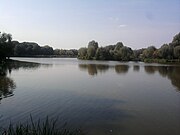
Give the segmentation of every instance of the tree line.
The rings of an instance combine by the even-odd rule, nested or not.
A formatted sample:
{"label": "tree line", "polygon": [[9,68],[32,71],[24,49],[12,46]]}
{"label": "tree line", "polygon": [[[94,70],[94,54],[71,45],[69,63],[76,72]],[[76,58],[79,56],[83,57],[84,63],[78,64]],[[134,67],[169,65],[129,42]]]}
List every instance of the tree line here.
{"label": "tree line", "polygon": [[122,42],[118,42],[118,43],[114,45],[110,45],[103,47],[99,47],[98,42],[94,41],[94,40],[89,42],[88,45],[88,47],[81,47],[78,51],[78,57],[79,59],[94,60],[107,60],[126,61],[143,61],[147,62],[149,61],[156,62],[161,61],[163,62],[176,60],[179,61],[180,59],[180,33],[178,33],[178,34],[174,36],[172,42],[168,44],[164,44],[159,48],[157,50],[157,48],[153,46],[148,46],[150,47],[134,50],[133,50],[129,47],[125,46]]}
{"label": "tree line", "polygon": [[134,50],[133,50],[129,47],[125,46],[122,42],[118,42],[118,43],[114,45],[110,45],[103,47],[99,47],[99,46],[98,42],[94,41],[95,40],[89,42],[87,47],[81,47],[79,50],[73,49],[68,50],[64,49],[54,49],[51,47],[47,45],[43,46],[39,46],[37,43],[29,42],[23,42],[21,43],[17,41],[12,41],[12,36],[11,34],[3,33],[0,32],[0,61],[1,61],[12,56],[25,57],[31,56],[44,57],[77,57],[78,59],[91,60],[106,60],[127,61],[134,61],[157,62],[161,61],[163,62],[172,61],[177,60],[175,61],[180,61],[180,33],[174,36],[172,42],[168,44],[164,44],[159,48],[157,49],[156,47],[152,46],[145,48]]}
{"label": "tree line", "polygon": [[12,41],[13,49],[13,56],[42,56],[42,57],[44,56],[61,57],[77,57],[78,51],[74,49],[67,50],[65,49],[54,49],[51,47],[47,45],[43,46],[39,46],[37,43],[29,42],[24,42],[20,43],[17,41]]}
{"label": "tree line", "polygon": [[0,32],[0,61],[4,60],[9,57],[13,56],[18,57],[27,57],[32,56],[43,57],[47,56],[48,57],[52,56],[53,57],[77,57],[78,51],[79,50],[73,49],[68,50],[64,49],[54,49],[51,47],[47,45],[43,46],[38,45],[37,43],[31,42],[23,42],[21,43],[17,41],[12,41],[12,36],[11,34],[3,33]]}

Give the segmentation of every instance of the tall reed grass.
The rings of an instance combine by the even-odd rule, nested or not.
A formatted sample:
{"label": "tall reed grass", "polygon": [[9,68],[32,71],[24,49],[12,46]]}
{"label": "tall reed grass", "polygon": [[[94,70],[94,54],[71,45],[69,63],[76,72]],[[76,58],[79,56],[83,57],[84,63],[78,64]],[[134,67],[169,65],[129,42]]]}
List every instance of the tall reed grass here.
{"label": "tall reed grass", "polygon": [[49,120],[49,119],[47,116],[46,119],[43,123],[39,118],[38,122],[34,122],[34,121],[31,115],[30,117],[30,123],[22,124],[18,124],[14,125],[10,123],[8,127],[6,128],[1,128],[0,133],[2,135],[84,135],[84,134],[81,129],[68,130],[65,125],[60,128],[57,128],[57,119],[55,120]]}

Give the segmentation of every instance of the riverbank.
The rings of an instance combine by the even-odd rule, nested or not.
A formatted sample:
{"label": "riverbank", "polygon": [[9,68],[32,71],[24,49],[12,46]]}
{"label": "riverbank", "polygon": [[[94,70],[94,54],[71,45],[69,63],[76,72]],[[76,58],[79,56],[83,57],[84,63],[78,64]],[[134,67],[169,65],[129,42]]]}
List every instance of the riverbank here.
{"label": "riverbank", "polygon": [[154,63],[167,64],[180,64],[180,59],[174,59],[170,60],[166,59],[144,59],[143,62],[148,63]]}
{"label": "riverbank", "polygon": [[12,56],[15,57],[23,57],[36,58],[77,58],[77,56],[63,55],[25,55],[21,56]]}

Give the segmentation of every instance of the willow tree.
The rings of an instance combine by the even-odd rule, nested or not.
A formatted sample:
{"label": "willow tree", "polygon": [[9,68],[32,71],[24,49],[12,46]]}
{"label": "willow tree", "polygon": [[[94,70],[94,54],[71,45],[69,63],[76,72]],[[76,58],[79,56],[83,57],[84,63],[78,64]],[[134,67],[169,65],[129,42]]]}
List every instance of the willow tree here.
{"label": "willow tree", "polygon": [[12,44],[11,40],[12,42],[12,35],[11,34],[3,33],[0,32],[0,60],[3,60],[7,58],[8,56],[8,58],[12,55],[13,49]]}

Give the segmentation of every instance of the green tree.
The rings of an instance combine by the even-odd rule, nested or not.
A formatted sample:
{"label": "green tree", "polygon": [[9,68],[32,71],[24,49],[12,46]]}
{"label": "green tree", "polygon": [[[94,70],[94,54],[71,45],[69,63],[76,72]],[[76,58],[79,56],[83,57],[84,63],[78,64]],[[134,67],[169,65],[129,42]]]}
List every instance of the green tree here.
{"label": "green tree", "polygon": [[150,58],[150,59],[154,58],[154,55],[153,55],[156,50],[157,49],[153,46],[149,46],[148,48],[144,50],[142,56],[143,54],[143,58]]}
{"label": "green tree", "polygon": [[53,53],[53,48],[47,45],[46,45],[42,47],[41,48],[41,55],[53,55],[54,51]]}
{"label": "green tree", "polygon": [[158,56],[159,58],[168,59],[170,58],[169,53],[170,55],[170,49],[168,44],[165,44],[161,46],[162,47],[158,49]]}
{"label": "green tree", "polygon": [[133,55],[133,60],[138,61],[142,60],[141,59],[141,55],[143,54],[144,49],[140,49],[136,50],[133,50],[133,54],[132,57]]}
{"label": "green tree", "polygon": [[180,46],[176,46],[174,49],[174,57],[178,59],[180,59]]}
{"label": "green tree", "polygon": [[118,51],[124,46],[122,42],[118,42],[115,46],[115,47],[114,51]]}
{"label": "green tree", "polygon": [[93,59],[96,53],[95,47],[91,46],[89,48],[88,46],[87,53],[87,58],[89,59]]}
{"label": "green tree", "polygon": [[98,48],[95,55],[95,59],[98,60],[106,60],[106,52],[104,48],[103,47],[99,47],[101,48]]}
{"label": "green tree", "polygon": [[0,43],[11,42],[12,40],[12,35],[11,34],[3,33],[1,35],[1,31],[0,34]]}
{"label": "green tree", "polygon": [[[131,48],[124,46],[122,42],[118,42],[115,46],[113,54],[114,60],[124,61],[128,61],[132,59],[133,52]],[[112,54],[112,51],[111,52]]]}
{"label": "green tree", "polygon": [[121,52],[121,48],[124,46],[122,42],[118,42],[115,46],[114,51],[111,51],[112,56],[113,54],[113,59],[116,60],[121,60],[121,56],[122,56]]}
{"label": "green tree", "polygon": [[94,47],[95,50],[97,50],[98,46],[98,42],[97,42],[93,40],[88,43],[88,48],[93,47]]}
{"label": "green tree", "polygon": [[0,34],[0,60],[6,59],[6,57],[10,57],[11,56],[13,52],[12,39],[12,35],[11,34],[3,33],[1,35],[1,31]]}
{"label": "green tree", "polygon": [[60,55],[60,49],[55,49],[54,51],[54,55]]}
{"label": "green tree", "polygon": [[159,55],[156,57],[163,59],[173,59],[173,55],[174,51],[173,53],[174,47],[173,46],[166,44],[162,45],[157,51],[157,55]]}
{"label": "green tree", "polygon": [[97,42],[93,40],[88,43],[87,54],[87,59],[94,59],[95,53],[96,55],[96,51],[98,48],[98,42]]}
{"label": "green tree", "polygon": [[174,47],[179,46],[180,46],[180,33],[176,34],[173,38],[172,42],[169,44]]}
{"label": "green tree", "polygon": [[83,47],[79,49],[78,52],[78,58],[81,59],[86,59],[87,57],[87,48]]}
{"label": "green tree", "polygon": [[123,61],[128,61],[132,59],[131,57],[132,57],[133,52],[131,48],[124,46],[120,49],[121,59]]}
{"label": "green tree", "polygon": [[114,60],[113,57],[114,57],[114,53],[115,45],[109,45],[104,47],[106,54],[106,60]]}

